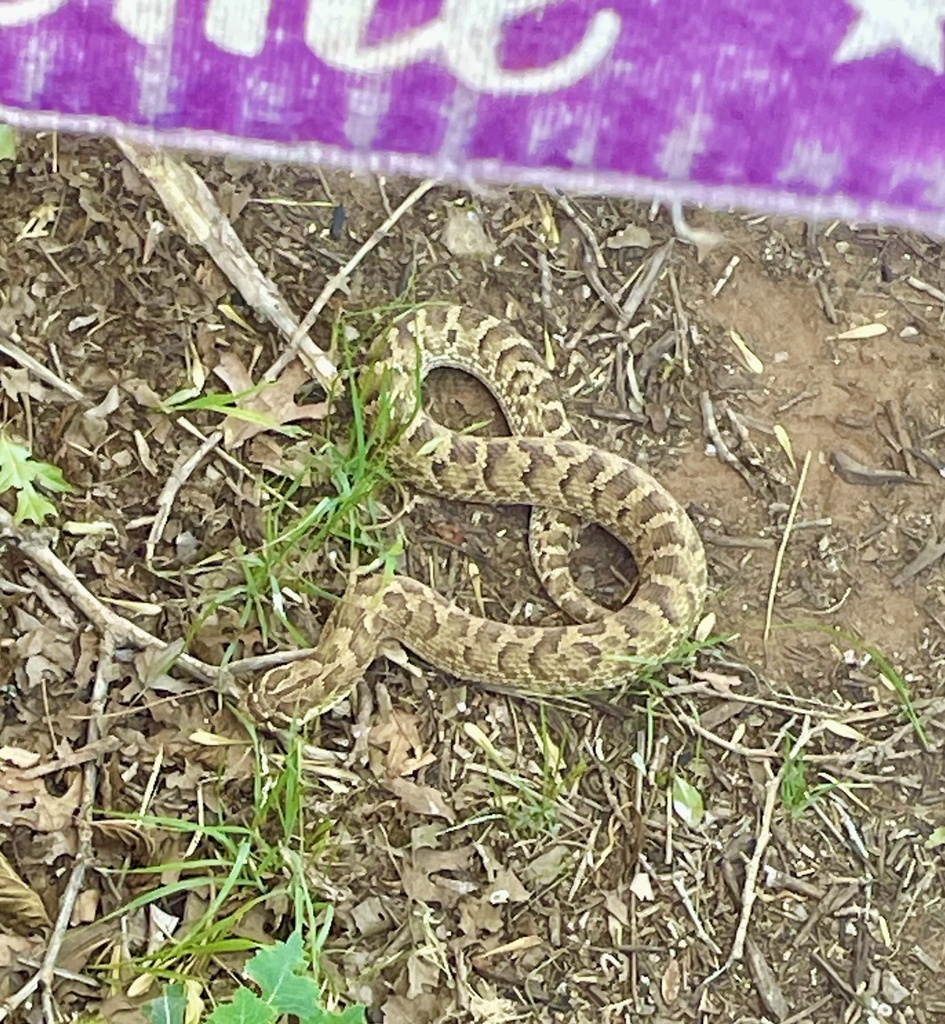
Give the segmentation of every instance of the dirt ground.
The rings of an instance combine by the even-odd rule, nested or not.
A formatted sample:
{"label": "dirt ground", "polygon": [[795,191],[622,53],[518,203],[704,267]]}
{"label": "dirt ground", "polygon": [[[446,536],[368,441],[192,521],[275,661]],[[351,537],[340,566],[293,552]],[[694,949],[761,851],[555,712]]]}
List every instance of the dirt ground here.
{"label": "dirt ground", "polygon": [[[369,1020],[398,1024],[447,1021],[945,1021],[944,545],[945,531],[945,255],[939,242],[897,230],[686,210],[687,229],[676,232],[668,211],[637,203],[506,189],[470,191],[444,185],[426,193],[359,266],[316,323],[312,337],[328,351],[335,316],[427,299],[456,301],[506,318],[549,356],[580,435],[643,464],[687,507],[706,544],[715,633],[728,635],[649,696],[539,702],[462,685],[417,662],[413,672],[381,658],[354,698],[319,722],[303,758],[308,823],[323,836],[309,881],[333,916],[321,958],[328,999],[365,1003]],[[63,1015],[138,1022],[145,993],[132,963],[159,929],[151,906],[106,917],[154,885],[185,874],[200,845],[118,813],[242,822],[253,803],[253,752],[242,724],[212,689],[128,646],[103,661],[100,633],[36,560],[31,544],[48,545],[104,606],[210,664],[312,643],[329,602],[289,588],[295,638],[220,598],[241,581],[239,554],[258,549],[265,532],[265,472],[298,444],[270,431],[210,453],[188,472],[153,552],[146,543],[163,488],[200,444],[181,419],[209,435],[221,418],[205,409],[169,416],[152,404],[208,374],[205,390],[227,390],[213,370],[240,365],[256,379],[287,343],[233,289],[202,249],[186,244],[149,186],[109,141],[25,138],[15,167],[0,168],[0,334],[52,373],[44,380],[10,346],[0,348],[2,430],[60,468],[72,486],[48,532],[0,536],[0,848],[14,877],[0,882],[0,1019],[42,1021],[40,996],[17,1000],[47,951],[50,929],[18,888],[25,885],[54,921],[79,858],[90,854],[48,996]],[[298,315],[416,183],[223,161],[194,161],[249,251]],[[510,621],[554,620],[528,563],[524,513],[416,499],[405,522],[404,571],[429,581],[464,607]],[[427,389],[434,413],[456,427],[495,413],[485,389],[454,371],[439,371]],[[605,534],[587,530],[577,577],[597,594],[619,600],[633,565]],[[233,929],[252,941],[283,939],[292,923],[283,897],[260,901]],[[209,1001],[231,990],[243,958],[228,951],[191,967]],[[297,572],[331,594],[344,590],[344,550],[311,553]],[[158,905],[177,937],[212,897],[197,889]],[[785,752],[797,741],[811,799],[800,807],[784,799]],[[701,795],[704,815],[679,805],[680,779]],[[104,708],[90,705],[97,673],[108,684]],[[278,739],[263,737],[272,764],[282,756]],[[158,879],[131,869],[173,863]],[[764,636],[772,579],[777,581],[769,636]]]}

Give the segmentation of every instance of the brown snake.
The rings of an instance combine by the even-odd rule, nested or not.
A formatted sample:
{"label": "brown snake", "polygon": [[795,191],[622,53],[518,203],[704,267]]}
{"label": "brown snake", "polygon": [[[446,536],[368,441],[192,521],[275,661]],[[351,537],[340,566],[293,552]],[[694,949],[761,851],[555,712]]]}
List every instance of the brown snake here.
{"label": "brown snake", "polygon": [[[536,569],[550,595],[578,624],[563,626],[516,626],[468,614],[416,579],[397,575],[386,581],[381,575],[358,579],[331,610],[313,656],[269,671],[246,694],[246,708],[257,719],[274,723],[311,720],[347,695],[384,647],[398,641],[436,667],[463,679],[531,694],[572,694],[620,686],[638,674],[639,660],[660,661],[691,632],[700,615],[706,591],[706,563],[701,541],[685,511],[657,481],[629,460],[571,438],[570,428],[548,372],[530,344],[501,321],[452,306],[420,309],[382,334],[361,377],[362,394],[383,387],[394,415],[404,419],[389,459],[399,478],[427,494],[487,504],[525,504],[533,507],[531,547]],[[515,437],[483,438],[456,433],[437,423],[417,404],[417,385],[433,367],[456,366],[478,377],[496,395]],[[638,567],[639,581],[630,602],[615,612],[601,607],[577,590],[566,564],[574,538],[574,516],[600,524],[628,547]]]}

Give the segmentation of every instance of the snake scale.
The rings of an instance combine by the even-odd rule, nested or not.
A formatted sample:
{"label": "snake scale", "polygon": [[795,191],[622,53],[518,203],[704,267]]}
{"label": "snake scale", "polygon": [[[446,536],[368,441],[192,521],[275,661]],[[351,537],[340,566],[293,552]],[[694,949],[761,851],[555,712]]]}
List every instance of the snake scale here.
{"label": "snake scale", "polygon": [[[533,507],[530,544],[535,567],[552,599],[578,622],[565,626],[512,625],[469,614],[411,577],[374,575],[357,579],[330,611],[313,656],[266,672],[246,694],[246,708],[255,718],[276,723],[311,720],[348,694],[374,659],[395,641],[455,677],[531,694],[573,694],[616,687],[634,678],[640,659],[659,661],[691,632],[701,612],[706,590],[706,563],[701,541],[686,512],[659,483],[637,465],[613,453],[575,440],[549,372],[529,342],[500,320],[453,306],[421,308],[380,335],[359,378],[362,395],[384,388],[388,407],[402,420],[388,459],[399,479],[430,495],[486,504],[525,504]],[[455,366],[479,378],[497,398],[514,436],[485,438],[456,433],[435,421],[418,403],[418,383],[436,366]],[[630,602],[615,612],[599,606],[576,587],[568,569],[568,556],[575,542],[576,517],[602,525],[629,549],[638,567],[639,581]]]}

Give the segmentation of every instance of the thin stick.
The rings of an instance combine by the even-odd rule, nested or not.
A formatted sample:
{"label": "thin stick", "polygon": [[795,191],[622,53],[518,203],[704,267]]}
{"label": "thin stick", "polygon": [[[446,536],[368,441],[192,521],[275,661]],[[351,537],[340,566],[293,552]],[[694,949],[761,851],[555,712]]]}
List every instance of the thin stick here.
{"label": "thin stick", "polygon": [[286,337],[291,339],[293,355],[300,355],[310,370],[323,386],[329,387],[337,372],[329,357],[306,335],[311,323],[301,325],[273,281],[263,274],[201,178],[187,163],[172,153],[118,140],[118,145],[126,157],[151,184],[189,243],[202,246],[220,270],[232,283],[261,319],[270,322]]}
{"label": "thin stick", "polygon": [[751,476],[742,464],[732,452],[722,437],[718,426],[712,401],[708,391],[702,391],[700,395],[700,405],[702,413],[704,430],[707,437],[714,447],[717,455],[720,460],[732,466],[739,474],[750,488],[753,486]]}
{"label": "thin stick", "polygon": [[894,400],[884,402],[884,408],[899,444],[905,470],[909,476],[915,478],[917,474],[916,463],[911,451],[913,444],[901,412],[898,402]]}
{"label": "thin stick", "polygon": [[741,911],[732,947],[726,961],[703,981],[699,987],[703,990],[743,958],[753,906],[757,898],[757,882],[765,853],[771,838],[771,828],[775,804],[779,795],[782,780],[790,764],[794,762],[811,737],[810,722],[806,718],[799,735],[790,752],[784,759],[778,772],[769,778],[765,786],[765,801],[762,811],[761,820],[752,855],[746,866],[741,902]]}
{"label": "thin stick", "polygon": [[[50,548],[40,532],[16,525],[11,515],[0,507],[0,540],[8,539],[47,576],[74,605],[104,634],[110,634],[116,642],[124,642],[140,648],[167,650],[168,644],[111,610],[96,598]],[[174,661],[192,677],[204,683],[213,685],[219,681],[220,670],[184,653],[180,653]]]}
{"label": "thin stick", "polygon": [[[93,758],[87,762],[83,770],[83,792],[78,821],[79,844],[74,868],[62,897],[55,924],[40,969],[13,995],[0,1008],[0,1022],[32,996],[41,985],[44,1019],[52,1024],[58,1020],[52,1000],[52,986],[56,971],[56,961],[92,856],[91,814],[98,780],[98,762]],[[106,635],[101,641],[95,681],[90,700],[92,713],[87,736],[88,745],[98,745],[103,735],[104,705],[108,687],[108,671],[112,663],[114,650],[112,636]]]}
{"label": "thin stick", "polygon": [[795,762],[801,751],[811,738],[810,720],[805,719],[799,735],[790,752],[785,758],[777,774],[766,783],[765,803],[763,808],[760,828],[754,845],[753,854],[746,867],[742,899],[742,910],[733,945],[729,957],[729,963],[735,963],[742,959],[753,905],[757,896],[757,881],[766,849],[771,837],[771,829],[774,807],[780,792],[781,782],[790,765]]}
{"label": "thin stick", "polygon": [[75,401],[81,401],[84,397],[83,392],[78,388],[64,380],[18,345],[6,331],[0,329],[0,351],[12,359],[47,384],[63,392],[66,396]]}
{"label": "thin stick", "polygon": [[811,460],[812,453],[809,449],[804,460],[783,535],[776,556],[766,608],[765,624],[763,634],[763,645],[767,644],[772,624],[773,610],[785,552],[792,530],[799,506]]}
{"label": "thin stick", "polygon": [[[110,634],[116,641],[140,649],[167,650],[169,644],[114,612],[96,598],[52,551],[39,531],[16,525],[9,513],[0,508],[0,541],[8,540],[55,584],[68,600],[96,626],[102,634]],[[175,661],[187,675],[228,695],[238,695],[237,689],[229,685],[229,678],[250,674],[308,658],[314,653],[314,648],[274,652],[237,660],[224,667],[210,664],[184,653],[177,654]]]}
{"label": "thin stick", "polygon": [[[352,272],[362,261],[387,235],[400,218],[438,183],[434,180],[425,180],[413,190],[345,264],[329,279],[292,336],[286,348],[265,374],[265,379],[274,379],[292,360],[299,351],[308,331],[336,291],[344,285]],[[323,386],[328,386],[325,381],[320,379]]]}
{"label": "thin stick", "polygon": [[[582,236],[587,246],[583,261],[583,269],[593,289],[606,307],[619,322],[622,315],[621,307],[614,296],[604,285],[598,272],[607,266],[594,233],[589,226],[566,197],[556,193],[555,199],[558,206],[572,221]],[[618,325],[618,331],[624,329]]]}
{"label": "thin stick", "polygon": [[[89,760],[83,768],[83,791],[77,822],[78,848],[72,873],[61,900],[55,924],[38,974],[44,1015],[47,1024],[59,1024],[53,1003],[53,984],[58,956],[77,900],[83,886],[87,869],[93,858],[92,829],[91,819],[98,779],[99,765],[98,760]],[[100,641],[97,668],[90,701],[91,715],[86,739],[90,743],[97,743],[104,734],[104,712],[114,651],[114,638],[107,632]]]}
{"label": "thin stick", "polygon": [[[274,283],[262,272],[217,204],[204,182],[188,164],[166,151],[152,150],[119,140],[118,144],[127,158],[149,181],[189,242],[202,245],[218,267],[236,287],[261,319],[271,321],[289,340],[288,344],[263,379],[274,380],[297,355],[326,390],[331,390],[337,376],[337,369],[325,353],[308,337],[308,332],[329,300],[369,252],[378,245],[396,223],[436,183],[431,180],[421,183],[373,233],[352,258],[329,280],[300,324]],[[175,469],[163,487],[146,543],[146,564],[151,565],[158,542],[169,518],[174,501],[182,486],[204,458],[219,445],[223,434],[215,431],[183,465]]]}
{"label": "thin stick", "polygon": [[182,462],[178,460],[166,481],[157,500],[156,511],[146,543],[145,562],[150,569],[153,562],[155,551],[167,524],[175,498],[183,485],[206,456],[215,449],[223,437],[223,432],[218,430],[207,437],[196,451]]}

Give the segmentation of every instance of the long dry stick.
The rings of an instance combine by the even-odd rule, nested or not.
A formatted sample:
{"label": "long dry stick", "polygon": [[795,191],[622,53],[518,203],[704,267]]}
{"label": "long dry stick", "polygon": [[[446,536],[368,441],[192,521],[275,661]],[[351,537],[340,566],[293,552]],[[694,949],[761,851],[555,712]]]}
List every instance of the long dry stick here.
{"label": "long dry stick", "polygon": [[773,611],[777,589],[780,578],[784,556],[798,510],[810,464],[812,454],[810,450],[806,454],[802,467],[783,535],[776,555],[771,584],[768,597],[763,635],[763,644],[766,645],[769,637],[772,623]]}
{"label": "long dry stick", "polygon": [[[61,898],[58,914],[40,967],[17,992],[10,996],[0,1007],[0,1022],[6,1018],[40,989],[44,1020],[49,1024],[58,1024],[59,1018],[53,1002],[53,984],[58,956],[89,866],[93,861],[91,816],[98,780],[99,766],[96,757],[85,761],[83,769],[83,789],[77,824],[79,842],[76,856],[69,880]],[[87,733],[87,746],[94,746],[100,743],[105,731],[104,709],[108,690],[108,677],[114,653],[114,637],[106,631],[100,642],[97,669],[90,700],[91,715]]]}
{"label": "long dry stick", "polygon": [[[186,162],[167,151],[155,150],[120,140],[118,144],[127,158],[150,182],[189,243],[201,246],[262,320],[272,322],[288,340],[287,346],[263,377],[273,381],[297,355],[326,390],[331,390],[337,376],[337,368],[307,333],[331,298],[368,254],[382,241],[405,213],[437,183],[431,180],[424,181],[395,209],[341,269],[329,279],[303,320],[299,322],[275,284],[259,268],[200,177]],[[200,464],[218,445],[223,436],[216,431],[164,484],[146,545],[146,560],[149,565],[179,490]]]}
{"label": "long dry stick", "polygon": [[742,895],[740,916],[732,946],[726,961],[701,983],[700,989],[705,989],[743,958],[753,906],[757,898],[757,883],[766,850],[771,838],[774,809],[785,773],[795,761],[811,738],[812,732],[809,720],[805,719],[799,734],[776,774],[770,776],[765,785],[765,800],[762,810],[760,823],[752,855],[746,867]]}
{"label": "long dry stick", "polygon": [[[44,1017],[47,1024],[58,1024],[59,1018],[55,1012],[53,1002],[53,983],[57,959],[78,897],[81,892],[87,870],[93,859],[92,828],[92,814],[99,773],[99,761],[93,758],[83,767],[83,792],[77,822],[78,848],[71,876],[62,897],[56,920],[39,973]],[[114,638],[106,633],[100,641],[96,671],[90,702],[90,716],[86,742],[97,743],[105,733],[105,707],[114,652]]]}
{"label": "long dry stick", "polygon": [[[143,649],[166,651],[171,645],[112,610],[92,594],[69,567],[51,551],[46,532],[16,524],[9,513],[0,507],[0,543],[7,542],[16,546],[103,635],[110,634],[116,643]],[[213,686],[221,692],[236,696],[236,691],[229,687],[229,678],[258,673],[272,667],[311,656],[313,649],[300,649],[250,657],[232,662],[224,668],[206,663],[184,652],[175,656],[175,662],[189,677]]]}
{"label": "long dry stick", "polygon": [[119,139],[118,144],[125,156],[150,183],[190,244],[201,246],[262,320],[270,322],[287,338],[295,340],[297,332],[296,350],[322,385],[328,387],[336,374],[336,369],[327,356],[307,335],[274,283],[261,271],[200,177],[184,160],[169,151],[150,148]]}
{"label": "long dry stick", "polygon": [[[117,642],[129,643],[139,648],[165,650],[168,645],[145,630],[111,610],[94,596],[64,562],[51,550],[42,532],[17,525],[9,513],[0,507],[0,541],[9,540],[44,573],[77,608],[105,635],[109,635]],[[194,679],[213,685],[219,674],[214,668],[189,655],[181,653],[176,660]]]}
{"label": "long dry stick", "polygon": [[[367,255],[384,239],[402,216],[436,184],[431,179],[420,184],[373,233],[344,266],[329,279],[302,322],[298,320],[274,283],[262,272],[221,210],[206,185],[189,165],[171,153],[119,141],[119,145],[126,156],[151,183],[188,242],[201,245],[261,319],[271,321],[288,340],[288,345],[263,377],[272,381],[297,355],[324,388],[330,391],[338,372],[327,355],[309,337],[308,332],[330,299]],[[146,562],[150,564],[178,492],[197,467],[218,445],[223,436],[216,431],[167,481],[162,491],[146,545]]]}

